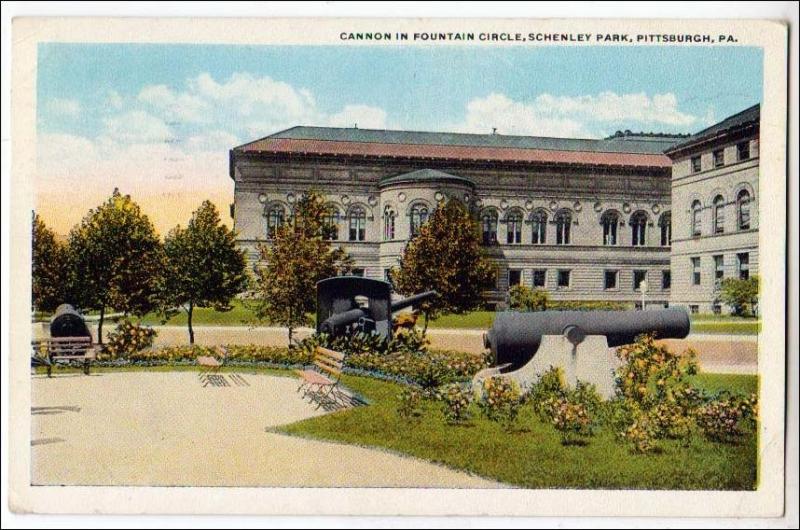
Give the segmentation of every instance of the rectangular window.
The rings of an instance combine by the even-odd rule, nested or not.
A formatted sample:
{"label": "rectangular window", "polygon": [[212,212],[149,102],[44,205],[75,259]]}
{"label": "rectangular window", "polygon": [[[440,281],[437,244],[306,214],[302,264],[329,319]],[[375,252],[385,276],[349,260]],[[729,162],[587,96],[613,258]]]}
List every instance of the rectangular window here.
{"label": "rectangular window", "polygon": [[521,270],[515,269],[509,269],[508,274],[509,274],[508,278],[509,288],[516,286],[521,284]]}
{"label": "rectangular window", "polygon": [[699,156],[695,156],[691,158],[691,167],[692,173],[697,173],[701,171],[701,157]]}
{"label": "rectangular window", "polygon": [[667,290],[671,289],[671,271],[669,270],[663,270],[662,273],[662,277],[661,286],[662,290]]}
{"label": "rectangular window", "polygon": [[699,256],[691,258],[692,276],[692,284],[697,286],[701,285],[701,272],[700,265],[701,261]]}
{"label": "rectangular window", "polygon": [[605,270],[604,273],[604,289],[616,289],[617,285],[618,271],[614,270]]}
{"label": "rectangular window", "polygon": [[737,144],[737,151],[738,161],[742,161],[746,160],[750,158],[750,145],[749,141],[741,142],[741,143]]}
{"label": "rectangular window", "polygon": [[693,314],[698,314],[699,312],[699,305],[689,305],[690,313]]}
{"label": "rectangular window", "polygon": [[715,279],[715,287],[719,288],[721,283],[724,278],[724,255],[716,255],[712,257],[714,261]]}
{"label": "rectangular window", "polygon": [[723,149],[719,149],[714,151],[713,152],[713,160],[714,166],[715,168],[722,167],[724,164],[724,151]]}
{"label": "rectangular window", "polygon": [[737,260],[739,276],[740,280],[745,280],[749,279],[750,275],[749,270],[749,253],[738,253],[737,256]]}
{"label": "rectangular window", "polygon": [[570,270],[565,270],[561,269],[563,270],[558,270],[557,285],[560,288],[570,288]]}
{"label": "rectangular window", "polygon": [[387,283],[392,283],[391,276],[391,269],[389,268],[385,268],[384,271],[384,281],[389,282]]}
{"label": "rectangular window", "polygon": [[643,270],[633,270],[633,291],[640,291],[642,288],[642,284],[646,281],[647,271]]}
{"label": "rectangular window", "polygon": [[544,288],[546,284],[546,269],[535,269],[531,272],[533,273],[533,279],[532,283],[534,288]]}
{"label": "rectangular window", "polygon": [[361,268],[353,268],[351,274],[353,276],[364,277],[365,273],[365,269]]}

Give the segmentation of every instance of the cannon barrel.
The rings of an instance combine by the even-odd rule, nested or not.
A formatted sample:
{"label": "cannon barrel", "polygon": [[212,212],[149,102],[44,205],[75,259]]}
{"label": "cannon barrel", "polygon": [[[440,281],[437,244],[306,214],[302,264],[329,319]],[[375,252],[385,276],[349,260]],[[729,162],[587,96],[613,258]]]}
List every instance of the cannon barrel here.
{"label": "cannon barrel", "polygon": [[436,295],[438,293],[434,290],[416,294],[411,296],[397,301],[391,304],[391,308],[392,312],[395,312],[410,306],[415,305],[428,299]]}
{"label": "cannon barrel", "polygon": [[[334,314],[329,317],[320,325],[320,332],[331,334],[335,328],[356,323],[362,318],[369,318],[369,312],[360,308],[357,308]],[[436,295],[436,291],[427,291],[397,301],[391,304],[391,311],[394,312],[407,307],[414,305],[431,297]]]}
{"label": "cannon barrel", "polygon": [[589,312],[575,311],[511,312],[502,312],[497,314],[492,327],[484,337],[485,346],[491,350],[496,364],[511,363],[510,369],[515,369],[525,365],[535,354],[544,335],[566,335],[570,341],[580,341],[585,335],[602,335],[607,337],[609,347],[614,347],[632,343],[639,334],[653,332],[659,338],[683,338],[688,335],[690,328],[689,316],[685,310],[678,308],[659,310],[635,311],[595,311]]}
{"label": "cannon barrel", "polygon": [[91,336],[89,329],[82,315],[72,306],[68,304],[62,304],[56,310],[50,322],[50,333],[51,337],[70,337]]}

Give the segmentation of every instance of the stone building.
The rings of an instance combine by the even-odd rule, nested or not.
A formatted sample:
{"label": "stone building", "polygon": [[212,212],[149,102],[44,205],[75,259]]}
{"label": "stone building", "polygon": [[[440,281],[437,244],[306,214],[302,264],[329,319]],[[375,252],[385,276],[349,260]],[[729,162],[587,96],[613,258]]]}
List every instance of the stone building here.
{"label": "stone building", "polygon": [[760,105],[755,105],[695,134],[668,149],[666,153],[672,160],[672,199],[674,227],[671,256],[672,286],[670,300],[672,304],[688,307],[691,312],[728,312],[717,300],[721,280],[725,278],[746,278],[758,272],[758,202]]}
{"label": "stone building", "polygon": [[640,302],[642,282],[647,282],[646,303],[659,306],[670,301],[671,180],[672,162],[662,153],[682,138],[674,136],[622,133],[600,140],[375,130],[348,128],[295,127],[231,149],[230,176],[235,181],[234,222],[241,246],[255,259],[257,242],[268,241],[271,230],[289,216],[299,195],[312,188],[324,194],[330,205],[330,222],[337,227],[337,240],[355,260],[357,274],[382,280],[398,262],[406,242],[428,218],[438,202],[448,196],[466,202],[478,220],[487,249],[498,268],[497,288],[489,294],[490,302],[503,303],[510,285],[519,283],[548,291],[554,300]]}

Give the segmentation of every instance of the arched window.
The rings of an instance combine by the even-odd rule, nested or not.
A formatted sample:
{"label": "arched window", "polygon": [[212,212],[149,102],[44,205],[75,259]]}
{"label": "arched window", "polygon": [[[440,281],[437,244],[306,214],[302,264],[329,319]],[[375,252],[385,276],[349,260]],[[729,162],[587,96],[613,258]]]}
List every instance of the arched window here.
{"label": "arched window", "polygon": [[332,205],[328,205],[323,220],[323,238],[329,240],[338,240],[339,236],[339,226],[340,214],[338,208]]}
{"label": "arched window", "polygon": [[691,209],[691,218],[692,236],[700,236],[702,233],[702,205],[699,200],[695,200],[692,204]]}
{"label": "arched window", "polygon": [[631,244],[634,246],[646,246],[646,237],[647,215],[642,211],[638,211],[631,215],[629,223],[631,227]]}
{"label": "arched window", "polygon": [[396,214],[394,210],[390,206],[386,206],[384,210],[384,240],[389,241],[394,240],[395,236],[395,224]]}
{"label": "arched window", "polygon": [[417,204],[412,206],[410,213],[410,232],[411,236],[416,236],[424,223],[428,221],[429,213],[428,208],[423,204]]}
{"label": "arched window", "polygon": [[749,191],[743,188],[737,195],[736,201],[737,207],[737,222],[739,230],[746,230],[750,228],[751,220],[750,212],[751,202],[751,197]]}
{"label": "arched window", "polygon": [[546,244],[547,222],[547,213],[542,210],[537,210],[531,215],[532,237],[532,244]]}
{"label": "arched window", "polygon": [[366,212],[363,207],[359,206],[354,206],[349,213],[349,241],[365,241]]}
{"label": "arched window", "polygon": [[570,235],[572,219],[571,211],[566,210],[562,210],[557,212],[554,219],[556,227],[556,245],[566,245],[570,244]]}
{"label": "arched window", "polygon": [[618,239],[617,234],[619,223],[619,215],[614,211],[606,211],[601,218],[601,223],[603,230],[603,245],[610,246],[618,245]]}
{"label": "arched window", "polygon": [[277,204],[270,207],[267,213],[267,238],[272,239],[274,238],[278,227],[284,223],[285,219],[285,211],[282,205]]}
{"label": "arched window", "polygon": [[521,212],[513,211],[506,216],[507,234],[507,244],[521,244],[522,226],[523,217]]}
{"label": "arched window", "polygon": [[497,213],[493,210],[487,210],[482,214],[481,219],[483,244],[488,245],[492,245],[497,243],[497,230],[498,218]]}
{"label": "arched window", "polygon": [[671,212],[668,211],[663,213],[659,219],[660,235],[660,246],[671,246]]}
{"label": "arched window", "polygon": [[724,233],[725,219],[725,200],[721,195],[717,195],[713,201],[712,219],[713,223],[713,232],[716,234]]}

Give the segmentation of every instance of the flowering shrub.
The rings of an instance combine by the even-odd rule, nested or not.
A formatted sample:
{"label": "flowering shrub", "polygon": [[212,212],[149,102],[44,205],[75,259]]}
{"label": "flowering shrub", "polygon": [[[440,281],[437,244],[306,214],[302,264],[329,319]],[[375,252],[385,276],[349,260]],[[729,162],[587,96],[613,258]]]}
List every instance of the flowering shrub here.
{"label": "flowering shrub", "polygon": [[698,409],[696,413],[696,421],[698,426],[709,440],[729,443],[734,442],[744,434],[747,423],[755,420],[757,413],[757,399],[755,394],[748,397],[733,396],[725,394],[720,397],[709,402]]}
{"label": "flowering shrub", "polygon": [[424,353],[405,353],[401,352],[388,354],[363,353],[350,355],[345,359],[346,366],[366,372],[392,376],[417,384],[425,388],[434,388],[446,383],[468,380],[478,371],[486,366],[487,360],[483,357],[468,353],[440,350]]}
{"label": "flowering shrub", "polygon": [[534,409],[542,420],[552,424],[562,435],[562,443],[566,445],[576,443],[582,438],[594,435],[596,424],[597,413],[602,405],[602,401],[594,386],[580,381],[576,384],[575,388],[570,390],[564,385],[562,373],[560,369],[551,368],[532,389]]}
{"label": "flowering shrub", "polygon": [[151,350],[138,352],[129,356],[129,360],[138,364],[167,364],[193,362],[200,356],[225,357],[226,362],[237,364],[264,363],[276,365],[297,366],[311,364],[312,357],[306,353],[295,348],[276,347],[252,345],[229,345],[219,348],[194,345],[195,346],[172,346]]}
{"label": "flowering shrub", "polygon": [[406,387],[402,391],[398,396],[399,402],[397,413],[404,419],[409,420],[420,416],[422,411],[420,407],[422,396],[420,391],[414,388]]}
{"label": "flowering shrub", "polygon": [[444,403],[443,410],[447,423],[452,425],[463,423],[470,418],[469,407],[472,401],[472,392],[467,388],[458,384],[452,383],[439,388],[437,392],[437,397]]}
{"label": "flowering shrub", "polygon": [[483,380],[482,397],[478,404],[484,414],[489,420],[502,423],[506,430],[510,430],[517,418],[522,401],[519,389],[513,381],[504,377],[492,377]]}
{"label": "flowering shrub", "polygon": [[157,332],[149,327],[145,327],[138,323],[134,323],[129,320],[123,320],[118,326],[116,330],[108,333],[106,342],[103,353],[112,359],[122,358],[126,358],[135,353],[152,346]]}
{"label": "flowering shrub", "polygon": [[562,444],[567,445],[577,443],[579,437],[587,437],[593,435],[592,420],[586,406],[579,402],[572,401],[568,396],[555,399],[549,408],[551,412],[553,425],[562,435]]}
{"label": "flowering shrub", "polygon": [[423,353],[427,351],[429,341],[418,329],[399,329],[389,341],[377,334],[360,332],[350,333],[335,337],[323,333],[315,334],[300,341],[299,347],[312,353],[316,346],[321,346],[345,353],[346,355],[359,354],[416,353]]}
{"label": "flowering shrub", "polygon": [[557,399],[562,396],[566,390],[566,385],[563,370],[559,367],[551,367],[547,371],[542,374],[537,382],[531,385],[525,397],[526,401],[530,401],[536,414],[544,421],[547,421],[548,413],[548,405],[553,399]]}

